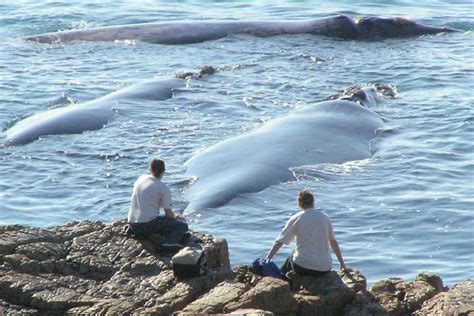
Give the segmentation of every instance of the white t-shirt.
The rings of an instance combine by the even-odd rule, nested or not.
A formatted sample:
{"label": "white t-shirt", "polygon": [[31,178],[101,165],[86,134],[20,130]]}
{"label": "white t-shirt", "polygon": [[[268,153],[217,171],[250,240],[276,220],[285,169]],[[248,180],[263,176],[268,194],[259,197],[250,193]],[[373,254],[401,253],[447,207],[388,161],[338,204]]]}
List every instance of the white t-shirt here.
{"label": "white t-shirt", "polygon": [[131,199],[131,203],[128,215],[128,223],[143,223],[148,222],[160,215],[160,208],[171,209],[172,205],[171,200],[171,193],[168,186],[150,174],[140,176],[135,183]]}
{"label": "white t-shirt", "polygon": [[332,224],[328,215],[321,211],[313,208],[309,208],[294,215],[289,219],[284,228],[276,240],[284,244],[289,244],[292,240],[296,239],[296,247],[293,256],[294,262],[303,268],[320,271],[327,271],[331,269],[332,265],[332,260],[329,245],[329,240],[335,240]]}

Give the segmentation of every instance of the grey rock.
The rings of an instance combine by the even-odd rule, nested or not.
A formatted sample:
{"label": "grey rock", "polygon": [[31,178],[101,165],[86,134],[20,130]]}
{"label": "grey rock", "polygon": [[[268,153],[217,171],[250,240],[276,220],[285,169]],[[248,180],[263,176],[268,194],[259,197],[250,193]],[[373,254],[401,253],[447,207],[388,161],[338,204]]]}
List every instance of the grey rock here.
{"label": "grey rock", "polygon": [[447,291],[447,287],[444,287],[443,282],[440,277],[431,272],[423,271],[416,276],[415,281],[423,281],[429,284],[439,292]]}
{"label": "grey rock", "polygon": [[428,300],[441,291],[445,289],[441,279],[437,276],[428,272],[421,272],[411,283],[399,278],[391,278],[374,283],[368,291],[362,291],[358,292],[353,301],[344,310],[344,315],[410,315],[421,307],[424,302]]}
{"label": "grey rock", "polygon": [[225,311],[235,311],[239,309],[252,308],[260,309],[273,312],[276,314],[284,314],[286,315],[294,313],[297,309],[296,301],[295,301],[290,289],[288,282],[278,279],[270,277],[264,277],[252,288],[243,294],[239,300],[226,305]]}
{"label": "grey rock", "polygon": [[419,316],[424,315],[438,315],[469,316],[474,315],[474,280],[465,280],[455,285],[453,288],[446,292],[442,292],[424,302],[421,308],[413,313],[415,315]]}
{"label": "grey rock", "polygon": [[24,310],[28,314],[131,314],[139,310],[167,305],[162,314],[169,314],[184,308],[188,304],[214,287],[225,279],[232,277],[228,257],[228,250],[226,240],[192,231],[188,244],[203,249],[207,255],[209,273],[201,277],[187,280],[178,280],[173,276],[170,257],[159,252],[162,236],[155,236],[147,240],[139,240],[128,238],[122,233],[126,221],[115,222],[110,225],[91,221],[81,221],[45,229],[20,226],[0,226],[0,305],[3,310],[13,313]]}
{"label": "grey rock", "polygon": [[291,283],[292,290],[296,293],[295,298],[298,302],[299,310],[298,314],[305,315],[321,314],[328,315],[341,315],[345,307],[352,302],[357,292],[365,290],[366,284],[366,279],[358,270],[351,270],[347,275],[341,272],[332,271],[323,276],[318,277],[306,276],[293,276]]}
{"label": "grey rock", "polygon": [[40,314],[37,309],[27,308],[23,307],[25,306],[20,306],[12,304],[0,299],[0,315],[24,315],[35,316]]}
{"label": "grey rock", "polygon": [[239,301],[240,297],[248,290],[251,289],[249,285],[232,280],[226,280],[218,285],[208,293],[186,306],[183,312],[206,313],[210,314],[213,313],[223,313],[226,305]]}
{"label": "grey rock", "polygon": [[375,283],[368,292],[365,278],[359,271],[353,270],[348,274],[333,271],[321,277],[298,276],[290,273],[291,283],[275,278],[258,276],[250,272],[247,265],[230,269],[227,242],[222,238],[191,231],[186,245],[201,249],[206,253],[208,274],[188,279],[174,278],[170,256],[160,252],[163,235],[154,235],[145,240],[127,238],[122,232],[126,221],[118,221],[108,225],[92,221],[81,221],[50,228],[31,228],[18,225],[0,226],[0,314],[53,315],[102,314],[202,315],[217,313],[226,313],[242,315],[467,315],[474,313],[473,301],[474,281],[463,281],[447,292],[440,277],[428,272],[420,273],[411,283],[396,277]]}

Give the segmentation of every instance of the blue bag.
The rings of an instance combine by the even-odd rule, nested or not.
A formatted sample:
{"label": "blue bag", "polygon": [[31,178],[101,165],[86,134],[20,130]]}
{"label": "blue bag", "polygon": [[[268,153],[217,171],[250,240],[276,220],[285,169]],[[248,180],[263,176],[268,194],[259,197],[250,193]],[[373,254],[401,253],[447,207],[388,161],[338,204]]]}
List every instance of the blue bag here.
{"label": "blue bag", "polygon": [[259,259],[261,258],[254,260],[252,264],[250,266],[250,270],[254,273],[263,276],[268,276],[284,280],[288,280],[287,278],[280,269],[276,265],[272,260],[268,259]]}

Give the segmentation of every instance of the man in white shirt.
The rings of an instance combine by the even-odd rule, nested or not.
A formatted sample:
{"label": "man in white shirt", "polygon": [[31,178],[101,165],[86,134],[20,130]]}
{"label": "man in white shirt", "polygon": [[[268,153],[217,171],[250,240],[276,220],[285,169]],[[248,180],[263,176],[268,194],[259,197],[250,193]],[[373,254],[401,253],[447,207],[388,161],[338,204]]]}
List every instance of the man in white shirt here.
{"label": "man in white shirt", "polygon": [[279,251],[283,244],[289,244],[291,241],[296,240],[296,247],[294,251],[287,259],[282,268],[283,274],[293,269],[297,274],[306,275],[321,275],[329,272],[332,266],[332,260],[329,248],[330,246],[336,255],[339,261],[341,270],[345,271],[346,267],[337,242],[335,238],[331,221],[327,214],[319,210],[314,209],[314,197],[311,191],[307,190],[298,192],[297,199],[298,207],[302,210],[291,217],[267,254],[267,259],[272,259],[275,254]]}
{"label": "man in white shirt", "polygon": [[[127,235],[143,238],[151,234],[156,233],[164,235],[166,239],[162,246],[163,250],[175,251],[182,247],[179,243],[188,229],[188,225],[182,221],[178,220],[172,210],[172,206],[171,193],[169,187],[161,181],[165,171],[165,163],[160,157],[154,157],[150,163],[150,173],[140,176],[137,180],[134,185],[128,217],[128,226]],[[160,215],[160,208],[164,208],[165,216]]]}

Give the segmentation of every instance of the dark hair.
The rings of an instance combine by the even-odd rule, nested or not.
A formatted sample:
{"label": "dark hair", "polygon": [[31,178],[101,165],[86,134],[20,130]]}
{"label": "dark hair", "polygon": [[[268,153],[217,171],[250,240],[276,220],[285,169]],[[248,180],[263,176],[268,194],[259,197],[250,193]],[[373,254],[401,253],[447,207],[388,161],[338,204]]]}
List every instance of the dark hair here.
{"label": "dark hair", "polygon": [[150,162],[150,170],[152,174],[156,177],[159,177],[165,170],[165,164],[163,160],[160,157],[156,156]]}
{"label": "dark hair", "polygon": [[297,199],[298,207],[304,209],[315,206],[314,205],[314,198],[313,194],[310,190],[306,189],[303,190],[298,192],[297,197]]}

